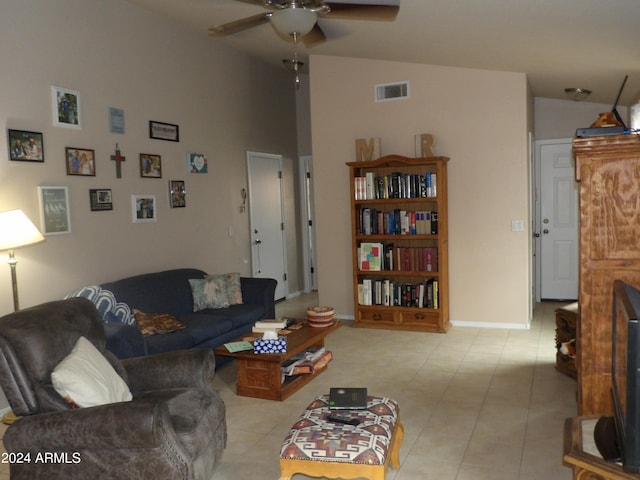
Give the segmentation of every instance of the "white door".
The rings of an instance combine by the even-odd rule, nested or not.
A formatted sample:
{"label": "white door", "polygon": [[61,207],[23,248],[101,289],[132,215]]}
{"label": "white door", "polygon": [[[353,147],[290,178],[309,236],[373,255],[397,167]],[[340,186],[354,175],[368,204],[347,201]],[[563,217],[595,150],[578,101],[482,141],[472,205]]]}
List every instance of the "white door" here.
{"label": "white door", "polygon": [[539,241],[539,262],[540,298],[545,299],[567,300],[577,299],[578,293],[579,250],[578,187],[575,177],[575,163],[573,157],[571,139],[538,142],[540,174],[539,219],[536,231]]}
{"label": "white door", "polygon": [[282,156],[247,151],[248,184],[249,190],[249,211],[252,252],[252,272],[254,277],[263,278],[274,278],[278,282],[275,294],[275,300],[285,298],[288,292],[286,273],[286,251],[281,173],[282,169]]}
{"label": "white door", "polygon": [[300,185],[302,194],[301,203],[301,215],[303,254],[304,284],[304,292],[309,292],[317,289],[317,278],[315,236],[315,218],[314,203],[313,180],[313,165],[311,156],[301,156],[299,164],[300,180]]}

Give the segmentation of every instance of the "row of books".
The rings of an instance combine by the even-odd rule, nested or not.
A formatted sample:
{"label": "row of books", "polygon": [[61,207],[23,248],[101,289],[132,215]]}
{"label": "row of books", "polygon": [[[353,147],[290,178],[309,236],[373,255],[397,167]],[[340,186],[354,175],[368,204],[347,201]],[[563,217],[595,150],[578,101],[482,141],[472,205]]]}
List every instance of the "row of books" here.
{"label": "row of books", "polygon": [[395,209],[390,211],[384,211],[373,208],[360,208],[356,217],[356,233],[365,235],[378,234],[395,235],[438,234],[438,211],[408,211],[399,209]]}
{"label": "row of books", "polygon": [[428,198],[437,196],[437,174],[429,171],[424,174],[417,174],[394,172],[388,175],[377,176],[372,172],[366,172],[364,176],[355,177],[355,200],[382,199],[388,199],[399,198],[403,199],[412,198]]}
{"label": "row of books", "polygon": [[439,309],[439,282],[436,278],[431,278],[419,283],[397,283],[388,279],[364,279],[358,285],[358,303],[361,305],[371,305],[394,306]]}
{"label": "row of books", "polygon": [[281,365],[281,369],[282,377],[299,375],[302,374],[314,374],[327,365],[333,358],[331,351],[327,351],[324,347],[317,347],[308,349],[294,356]]}
{"label": "row of books", "polygon": [[437,247],[396,247],[393,243],[365,242],[361,242],[358,248],[358,269],[364,271],[398,271],[421,272],[434,272],[438,271],[438,252]]}

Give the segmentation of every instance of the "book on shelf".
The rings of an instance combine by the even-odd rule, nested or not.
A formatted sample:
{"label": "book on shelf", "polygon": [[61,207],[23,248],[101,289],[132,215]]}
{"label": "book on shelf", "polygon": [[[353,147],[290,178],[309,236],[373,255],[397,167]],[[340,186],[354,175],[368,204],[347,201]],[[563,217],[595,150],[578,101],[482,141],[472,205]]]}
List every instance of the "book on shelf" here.
{"label": "book on shelf", "polygon": [[358,286],[358,304],[366,306],[378,305],[385,306],[415,307],[418,308],[439,309],[439,287],[438,280],[433,277],[422,282],[410,283],[397,282],[387,279],[363,279]]}
{"label": "book on shelf", "polygon": [[383,261],[383,244],[375,242],[362,242],[359,246],[359,269],[365,271],[379,271],[382,269]]}
{"label": "book on shelf", "polygon": [[298,364],[293,367],[291,375],[310,374],[314,374],[323,368],[332,360],[333,356],[331,351],[325,351],[320,357],[315,360],[306,360]]}
{"label": "book on shelf", "polygon": [[295,355],[281,365],[281,371],[284,376],[288,376],[297,375],[303,373],[314,373],[326,365],[332,359],[332,355],[331,351],[326,351],[325,347],[316,347],[314,348],[310,348],[302,352]]}
{"label": "book on shelf", "polygon": [[437,234],[437,211],[419,211],[396,209],[385,211],[374,208],[366,207],[357,210],[356,221],[356,233],[364,235],[417,235],[426,235]]}
{"label": "book on shelf", "polygon": [[375,189],[375,177],[373,172],[366,172],[365,174],[366,194],[365,199],[374,199],[376,198]]}
{"label": "book on shelf", "polygon": [[388,175],[383,175],[377,176],[372,172],[365,172],[363,176],[354,177],[355,200],[382,199],[395,199],[428,198],[437,196],[437,174],[434,172],[426,172],[422,174],[394,172]]}

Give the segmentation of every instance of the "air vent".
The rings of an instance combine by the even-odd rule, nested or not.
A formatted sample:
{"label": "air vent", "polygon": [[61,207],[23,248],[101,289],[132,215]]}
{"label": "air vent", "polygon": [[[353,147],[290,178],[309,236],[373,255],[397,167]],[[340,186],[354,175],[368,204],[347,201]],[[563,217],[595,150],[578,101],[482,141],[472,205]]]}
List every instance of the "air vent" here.
{"label": "air vent", "polygon": [[401,99],[408,98],[409,94],[409,82],[400,82],[398,83],[393,83],[377,85],[375,87],[375,98],[376,102],[388,101]]}

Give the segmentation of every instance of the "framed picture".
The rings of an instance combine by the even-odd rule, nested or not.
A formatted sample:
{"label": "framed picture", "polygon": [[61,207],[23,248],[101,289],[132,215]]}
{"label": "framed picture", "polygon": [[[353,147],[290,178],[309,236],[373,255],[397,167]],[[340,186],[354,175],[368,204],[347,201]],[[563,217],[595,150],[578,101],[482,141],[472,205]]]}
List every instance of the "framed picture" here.
{"label": "framed picture", "polygon": [[102,211],[113,210],[112,191],[111,189],[89,189],[90,201],[90,205],[91,211]]}
{"label": "framed picture", "polygon": [[179,142],[179,127],[178,125],[155,121],[149,121],[149,134],[150,138],[155,139],[170,141]]}
{"label": "framed picture", "polygon": [[62,127],[78,129],[82,129],[81,118],[81,105],[79,92],[61,87],[51,86],[53,121],[53,125]]}
{"label": "framed picture", "polygon": [[66,169],[67,175],[95,176],[95,152],[94,150],[71,147],[65,147]]}
{"label": "framed picture", "polygon": [[169,202],[171,208],[179,208],[186,207],[186,197],[185,182],[180,180],[169,180]]}
{"label": "framed picture", "polygon": [[67,187],[53,186],[39,186],[38,191],[41,219],[41,230],[44,235],[66,234],[71,232],[68,192]]}
{"label": "framed picture", "polygon": [[157,222],[156,195],[147,195],[135,194],[131,196],[132,202],[132,211],[133,223],[144,223]]}
{"label": "framed picture", "polygon": [[204,154],[196,153],[187,153],[186,161],[187,163],[187,171],[190,173],[207,173],[208,169],[208,162],[207,158]]}
{"label": "framed picture", "polygon": [[124,110],[119,108],[109,107],[109,124],[111,133],[124,134],[125,132],[125,119]]}
{"label": "framed picture", "polygon": [[9,156],[10,160],[17,161],[44,162],[43,133],[8,129],[8,140]]}
{"label": "framed picture", "polygon": [[140,154],[140,176],[144,178],[162,178],[161,163],[161,156],[154,154]]}

